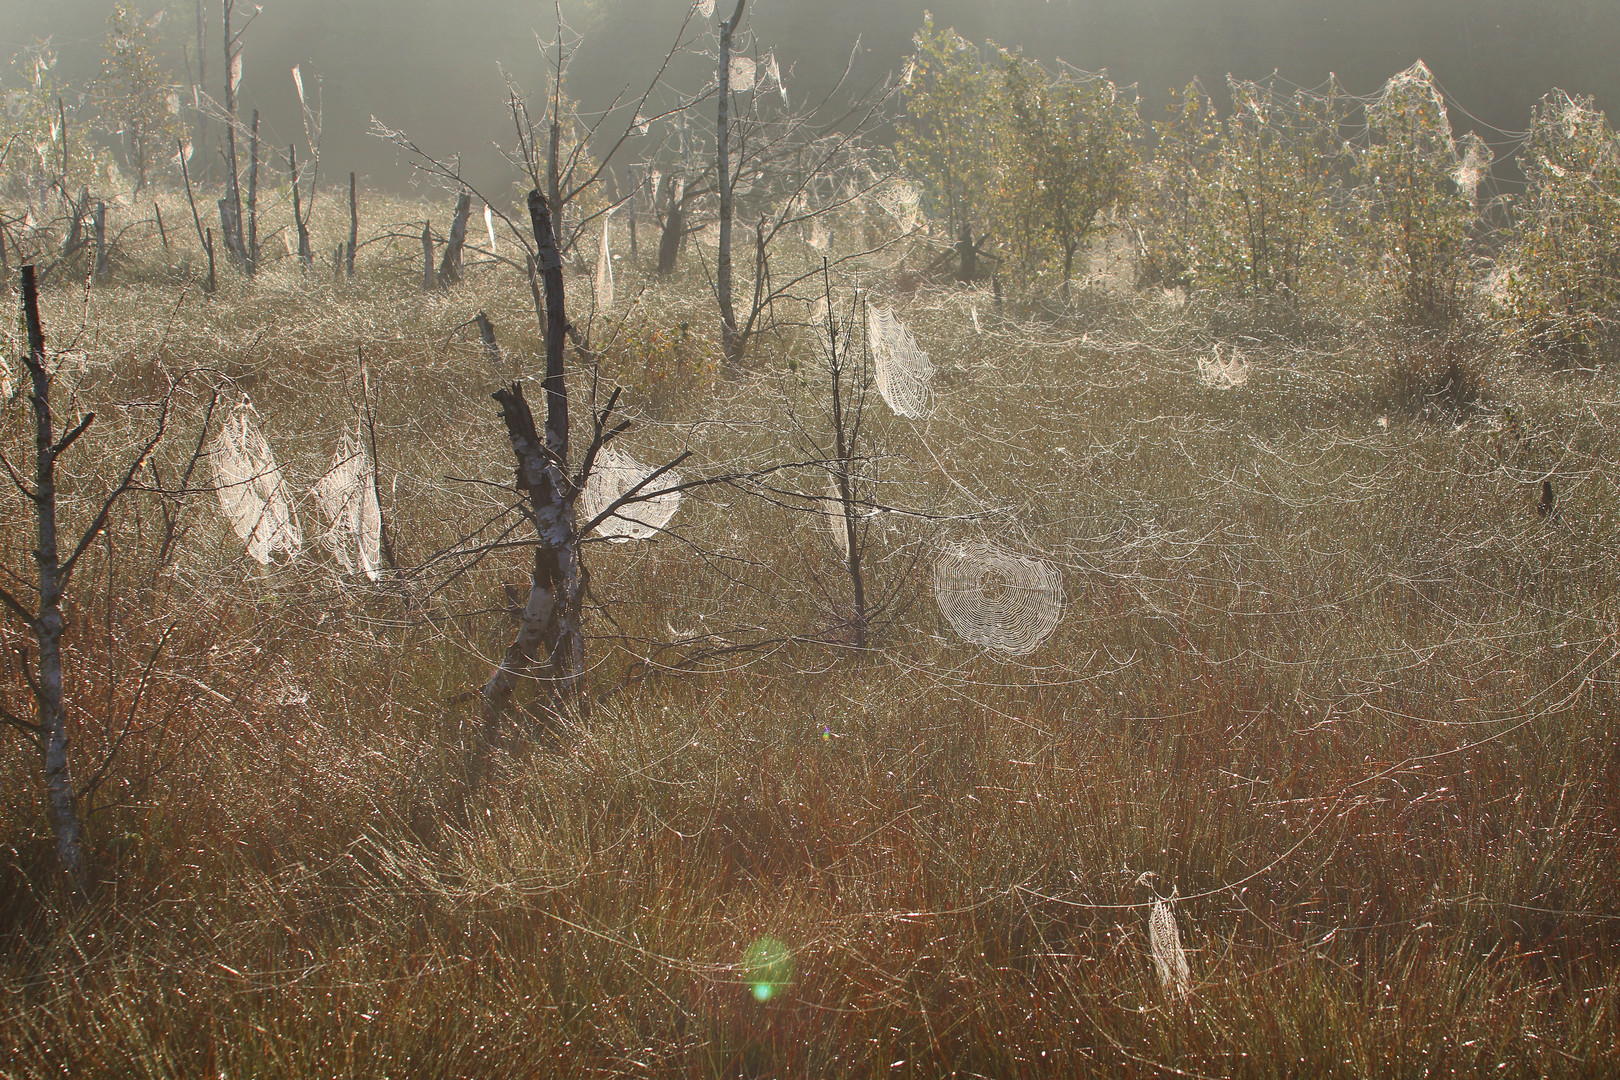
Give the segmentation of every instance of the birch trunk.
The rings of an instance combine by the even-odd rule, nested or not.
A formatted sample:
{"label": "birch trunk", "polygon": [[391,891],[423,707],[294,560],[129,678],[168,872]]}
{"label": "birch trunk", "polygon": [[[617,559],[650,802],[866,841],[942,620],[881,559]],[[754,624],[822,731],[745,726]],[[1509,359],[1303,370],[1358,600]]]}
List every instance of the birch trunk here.
{"label": "birch trunk", "polygon": [[60,641],[65,627],[61,606],[63,586],[58,544],[54,466],[58,455],[66,448],[55,442],[43,334],[39,316],[34,266],[24,266],[22,273],[23,304],[29,351],[25,361],[32,383],[31,401],[36,423],[36,472],[33,498],[38,529],[39,608],[33,627],[39,650],[35,736],[44,767],[47,815],[56,838],[59,866],[74,896],[83,897],[87,885],[81,826],[69,766]]}
{"label": "birch trunk", "polygon": [[516,487],[524,494],[537,536],[529,594],[521,611],[519,632],[483,688],[483,717],[487,744],[498,742],[500,721],[519,682],[538,666],[540,678],[548,682],[554,708],[578,693],[583,680],[584,652],[580,618],[586,579],[581,559],[575,514],[575,488],[568,475],[569,435],[567,388],[564,373],[564,351],[567,328],[562,268],[547,200],[536,190],[528,201],[545,304],[546,371],[543,386],[547,405],[543,438],[519,382],[495,393],[516,459]]}

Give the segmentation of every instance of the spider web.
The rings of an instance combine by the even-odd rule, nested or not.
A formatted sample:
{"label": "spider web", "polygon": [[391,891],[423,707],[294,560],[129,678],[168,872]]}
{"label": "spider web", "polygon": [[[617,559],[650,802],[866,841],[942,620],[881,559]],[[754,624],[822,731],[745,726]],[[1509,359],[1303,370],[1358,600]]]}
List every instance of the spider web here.
{"label": "spider web", "polygon": [[246,398],[229,415],[209,450],[210,467],[221,508],[239,538],[246,542],[248,555],[267,566],[276,550],[284,551],[290,561],[302,550],[302,533],[285,484],[269,446],[253,419],[256,414]]}
{"label": "spider web", "polygon": [[954,544],[941,553],[934,566],[933,583],[936,599],[942,613],[964,641],[1008,655],[1020,655],[1033,651],[1051,634],[1060,621],[1065,606],[1060,572],[1042,560],[1020,556],[983,539]]}
{"label": "spider web", "polygon": [[881,395],[897,415],[913,419],[925,418],[931,410],[932,400],[930,385],[935,370],[927,354],[918,344],[910,332],[895,316],[891,308],[869,304],[867,311],[868,341],[873,355],[876,383]]}
{"label": "spider web", "polygon": [[321,539],[347,572],[362,572],[369,580],[378,581],[380,557],[381,517],[376,495],[375,472],[357,433],[345,433],[334,453],[329,469],[310,491],[329,528]]}
{"label": "spider web", "polygon": [[[656,467],[641,464],[628,454],[610,446],[604,448],[598,455],[581,496],[581,508],[585,521],[592,520],[654,472]],[[596,535],[617,543],[653,538],[666,527],[678,509],[681,501],[680,491],[669,491],[622,506],[593,530]],[[680,473],[670,470],[648,487],[655,489],[680,485]]]}

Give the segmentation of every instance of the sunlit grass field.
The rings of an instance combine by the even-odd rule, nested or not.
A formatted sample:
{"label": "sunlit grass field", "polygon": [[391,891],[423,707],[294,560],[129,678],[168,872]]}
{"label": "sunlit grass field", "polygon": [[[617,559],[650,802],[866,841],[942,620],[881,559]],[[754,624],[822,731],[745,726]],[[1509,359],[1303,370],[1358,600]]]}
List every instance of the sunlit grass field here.
{"label": "sunlit grass field", "polygon": [[[522,544],[465,554],[512,523],[512,457],[491,391],[541,370],[538,324],[523,276],[473,255],[465,283],[425,296],[411,230],[448,209],[369,198],[365,236],[397,219],[402,239],[365,245],[354,280],[335,279],[328,258],[347,221],[318,216],[314,272],[279,258],[251,285],[221,263],[219,290],[205,296],[184,202],[165,201],[171,250],[143,225],[125,232],[108,286],[57,276],[43,297],[63,413],[98,413],[64,484],[69,523],[81,521],[176,386],[157,475],[170,490],[225,411],[247,395],[295,495],[309,491],[371,392],[383,512],[399,569],[374,585],[341,574],[305,497],[303,555],[267,568],[245,558],[200,464],[184,494],[126,501],[75,582],[67,642],[76,779],[87,780],[127,722],[131,732],[84,809],[94,858],[92,902],[76,911],[56,892],[36,758],[15,738],[0,749],[0,1074],[22,1077],[454,1077],[1603,1076],[1620,1065],[1620,746],[1617,731],[1620,403],[1612,373],[1510,358],[1481,317],[1442,340],[1385,320],[1377,303],[1351,300],[1292,321],[1091,285],[1061,312],[1039,287],[1007,299],[904,272],[931,257],[914,238],[832,277],[835,313],[863,298],[894,305],[937,367],[931,417],[905,421],[869,395],[861,454],[885,512],[867,518],[870,591],[881,601],[864,648],[849,635],[849,583],[824,517],[825,472],[786,469],[762,484],[695,489],[659,541],[589,545],[588,708],[561,731],[525,714],[477,787],[467,782],[479,686],[514,633],[504,587],[528,580]],[[674,280],[656,281],[617,232],[617,304],[594,312],[589,260],[569,269],[570,311],[601,353],[596,373],[571,356],[576,431],[618,383],[637,422],[622,444],[643,462],[690,450],[689,477],[813,459],[829,423],[813,286],[727,371],[699,243]],[[1063,575],[1064,618],[1037,650],[1008,659],[961,641],[934,603],[930,567],[945,544],[975,537],[1048,562]],[[1152,903],[1172,898],[1192,991],[1160,983],[1148,939]],[[31,571],[28,507],[9,484],[0,503],[0,562],[14,591]],[[0,629],[0,701],[23,711],[22,627]],[[1235,390],[1206,386],[1197,365],[1218,344],[1242,349],[1250,374]],[[33,433],[19,393],[0,416],[0,447],[22,464]],[[491,363],[470,320],[487,310],[505,357]],[[812,266],[820,255],[793,240],[776,265]],[[14,378],[20,331],[5,320]]]}

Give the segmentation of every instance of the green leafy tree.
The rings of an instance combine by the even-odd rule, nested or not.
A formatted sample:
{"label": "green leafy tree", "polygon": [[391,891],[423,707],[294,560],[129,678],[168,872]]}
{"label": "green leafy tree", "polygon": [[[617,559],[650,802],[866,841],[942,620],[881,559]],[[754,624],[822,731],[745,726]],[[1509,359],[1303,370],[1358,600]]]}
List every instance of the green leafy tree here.
{"label": "green leafy tree", "polygon": [[1476,138],[1462,155],[1452,134],[1444,102],[1428,68],[1420,61],[1391,79],[1366,109],[1369,143],[1360,160],[1367,189],[1369,248],[1374,280],[1390,288],[1401,298],[1408,316],[1422,323],[1449,323],[1460,313],[1467,283],[1470,234],[1477,217],[1474,204],[1477,171],[1489,164],[1482,144]]}
{"label": "green leafy tree", "polygon": [[67,201],[74,200],[82,189],[105,177],[105,160],[88,138],[80,107],[86,96],[62,84],[57,74],[57,55],[48,42],[37,42],[13,55],[11,66],[21,85],[0,91],[0,195],[25,202],[29,211],[41,225],[56,212],[49,199],[54,194]]}
{"label": "green leafy tree", "polygon": [[1193,268],[1198,261],[1197,234],[1208,179],[1220,168],[1221,133],[1213,102],[1197,79],[1181,90],[1172,92],[1166,119],[1152,124],[1156,139],[1155,155],[1142,171],[1142,190],[1132,209],[1132,223],[1138,243],[1138,285],[1191,288]]}
{"label": "green leafy tree", "polygon": [[145,20],[133,5],[118,2],[109,16],[100,71],[90,90],[105,131],[116,140],[129,171],[134,175],[137,194],[145,188],[156,164],[165,158],[183,132],[175,79],[156,59],[158,17]]}
{"label": "green leafy tree", "polygon": [[1134,194],[1136,173],[1140,163],[1135,144],[1141,130],[1136,95],[1122,91],[1103,75],[1088,75],[1066,68],[1054,74],[1018,55],[1006,54],[1002,71],[1010,143],[1002,189],[1024,245],[1026,266],[1033,264],[1042,245],[1054,245],[1061,254],[1063,299],[1068,301],[1075,259],[1100,224],[1105,211],[1125,208]]}
{"label": "green leafy tree", "polygon": [[1620,140],[1592,99],[1555,90],[1534,107],[1529,137],[1519,159],[1528,183],[1503,262],[1507,269],[1500,293],[1499,313],[1507,317],[1518,347],[1586,358],[1611,358],[1620,352]]}
{"label": "green leafy tree", "polygon": [[1274,84],[1229,78],[1234,107],[1223,132],[1219,168],[1204,189],[1193,278],[1197,286],[1248,300],[1296,305],[1305,293],[1339,285],[1352,261],[1349,243],[1341,228],[1351,218],[1355,198],[1351,149],[1341,133],[1350,111],[1350,99],[1331,80],[1324,90],[1278,95]]}
{"label": "green leafy tree", "polygon": [[975,227],[993,217],[988,201],[994,188],[1002,132],[999,84],[980,50],[951,29],[937,29],[931,15],[925,12],[923,27],[917,32],[901,87],[906,112],[896,141],[899,164],[917,181],[930,216],[946,222],[953,238],[963,226]]}

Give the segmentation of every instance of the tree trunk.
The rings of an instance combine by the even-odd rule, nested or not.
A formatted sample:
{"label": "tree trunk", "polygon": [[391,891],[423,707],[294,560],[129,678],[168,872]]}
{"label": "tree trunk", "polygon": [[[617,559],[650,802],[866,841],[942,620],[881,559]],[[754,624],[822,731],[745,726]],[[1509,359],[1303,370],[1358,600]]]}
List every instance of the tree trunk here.
{"label": "tree trunk", "polygon": [[684,190],[679,190],[683,186],[676,174],[672,173],[664,179],[669,196],[667,210],[664,219],[659,243],[657,273],[659,277],[667,277],[675,271],[685,227]]}
{"label": "tree trunk", "polygon": [[289,168],[292,187],[294,216],[298,239],[298,256],[304,269],[310,269],[313,264],[313,256],[307,218],[302,212],[299,181],[300,173],[296,160],[296,145],[289,145]]}
{"label": "tree trunk", "polygon": [[111,274],[106,243],[105,228],[106,207],[104,202],[97,201],[93,222],[95,245],[94,281],[98,284],[105,284],[110,280]]}
{"label": "tree trunk", "polygon": [[259,167],[259,112],[255,109],[253,113],[249,153],[250,161],[247,211],[248,218],[246,239],[244,246],[245,256],[245,268],[249,277],[254,276],[258,267],[259,253],[257,238],[257,186]]}
{"label": "tree trunk", "polygon": [[978,249],[973,240],[971,224],[964,223],[961,228],[960,237],[957,244],[958,264],[957,277],[960,282],[970,283],[978,277]]}
{"label": "tree trunk", "polygon": [[23,304],[29,351],[25,363],[32,381],[31,401],[36,421],[36,473],[33,497],[38,528],[39,607],[33,628],[39,648],[38,679],[35,689],[37,725],[36,738],[44,766],[47,815],[56,838],[59,866],[74,896],[83,897],[87,885],[81,826],[69,767],[60,642],[66,624],[61,611],[62,587],[56,517],[55,460],[65,447],[55,442],[43,334],[39,316],[34,266],[24,266],[22,273]]}
{"label": "tree trunk", "polygon": [[1071,284],[1073,265],[1077,247],[1073,244],[1065,244],[1064,270],[1063,283],[1061,293],[1062,301],[1066,307],[1069,302],[1071,294]]}
{"label": "tree trunk", "polygon": [[716,285],[722,321],[722,338],[723,354],[728,364],[740,360],[743,342],[738,332],[732,294],[731,235],[733,209],[733,188],[730,162],[729,127],[730,69],[732,37],[742,15],[747,0],[739,0],[734,13],[720,28],[718,73],[717,166],[719,189],[719,243],[716,267]]}
{"label": "tree trunk", "polygon": [[346,276],[352,279],[355,272],[354,263],[357,246],[358,232],[358,214],[356,176],[352,171],[349,180],[349,193],[350,225],[349,238],[345,252],[346,264]]}
{"label": "tree trunk", "polygon": [[433,259],[433,244],[430,222],[425,222],[422,235],[423,255],[423,292],[428,293],[434,291],[436,284],[436,278]]}
{"label": "tree trunk", "polygon": [[437,272],[437,284],[440,289],[446,289],[460,281],[462,276],[462,258],[466,237],[471,204],[471,195],[464,191],[459,196],[448,241]]}
{"label": "tree trunk", "polygon": [[233,212],[229,221],[235,228],[225,236],[227,250],[233,250],[245,266],[249,263],[242,230],[243,210],[239,179],[240,174],[236,143],[237,103],[234,76],[237,65],[233,63],[231,26],[232,0],[223,0],[222,9],[225,68],[224,78],[226,111],[228,118],[227,135],[229,170],[228,195]]}
{"label": "tree trunk", "polygon": [[519,382],[495,393],[516,459],[516,486],[524,495],[537,535],[529,595],[520,613],[520,630],[483,688],[483,719],[487,744],[498,742],[500,721],[520,680],[537,664],[549,684],[554,710],[582,687],[584,655],[580,618],[585,582],[574,510],[576,493],[568,474],[569,432],[564,356],[567,321],[564,306],[562,266],[547,202],[537,190],[528,199],[545,302],[546,375],[543,385],[546,399],[546,419],[543,440]]}
{"label": "tree trunk", "polygon": [[[862,648],[866,643],[867,615],[859,531],[855,515],[854,493],[850,470],[853,448],[844,413],[842,397],[842,364],[839,359],[837,334],[829,288],[827,297],[828,307],[831,383],[831,400],[836,453],[838,461],[835,478],[843,519],[847,552],[846,568],[852,583],[854,608],[851,623],[854,645]],[[850,352],[846,344],[846,356]]]}
{"label": "tree trunk", "polygon": [[502,364],[503,360],[501,352],[494,335],[492,324],[486,312],[481,310],[475,317],[475,322],[479,331],[482,345],[487,359],[493,364],[498,366]]}

